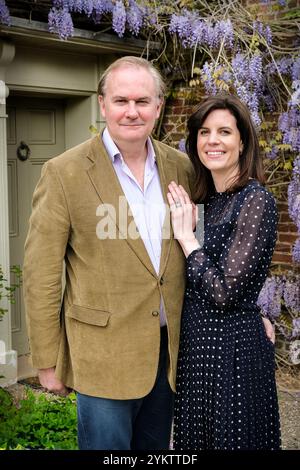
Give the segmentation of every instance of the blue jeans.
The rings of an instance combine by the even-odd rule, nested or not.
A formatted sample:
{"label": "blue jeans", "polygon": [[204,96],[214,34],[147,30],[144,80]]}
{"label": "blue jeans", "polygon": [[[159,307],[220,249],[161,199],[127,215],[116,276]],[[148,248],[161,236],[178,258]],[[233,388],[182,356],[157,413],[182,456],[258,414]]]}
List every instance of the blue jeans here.
{"label": "blue jeans", "polygon": [[78,435],[79,449],[84,450],[167,450],[169,447],[173,412],[174,396],[167,379],[168,346],[167,327],[162,327],[160,355],[157,377],[153,388],[149,394],[139,399],[117,400],[94,397],[77,393]]}

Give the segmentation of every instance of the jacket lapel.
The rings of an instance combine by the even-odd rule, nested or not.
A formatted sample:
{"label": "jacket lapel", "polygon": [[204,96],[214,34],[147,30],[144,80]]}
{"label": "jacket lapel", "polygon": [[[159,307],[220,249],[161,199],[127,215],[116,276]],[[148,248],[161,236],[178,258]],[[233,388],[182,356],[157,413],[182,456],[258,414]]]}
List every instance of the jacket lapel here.
{"label": "jacket lapel", "polygon": [[[158,168],[162,190],[164,200],[167,208],[169,207],[168,200],[167,201],[168,186],[171,181],[178,182],[178,178],[177,167],[174,161],[168,157],[168,153],[165,147],[160,145],[158,142],[152,141],[155,151]],[[165,270],[169,256],[171,245],[174,240],[173,230],[172,229],[170,217],[170,212],[171,211],[167,210],[162,233],[162,247],[160,263],[160,267],[159,274],[162,275]]]}
{"label": "jacket lapel", "polygon": [[[113,166],[100,137],[98,135],[92,139],[90,152],[87,158],[90,160],[91,164],[87,171],[89,177],[102,203],[110,205],[115,209],[115,216],[113,221],[116,225],[118,231],[117,236],[126,241],[137,256],[153,276],[157,276],[144,244],[138,232],[134,219],[130,212],[130,208],[118,179],[115,173]],[[136,237],[129,237],[128,232],[132,233],[137,235]]]}

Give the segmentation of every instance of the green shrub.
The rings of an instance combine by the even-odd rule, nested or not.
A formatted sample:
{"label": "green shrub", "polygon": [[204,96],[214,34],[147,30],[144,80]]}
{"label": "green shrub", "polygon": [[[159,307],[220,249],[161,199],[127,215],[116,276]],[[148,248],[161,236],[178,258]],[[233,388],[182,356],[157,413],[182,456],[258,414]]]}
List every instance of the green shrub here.
{"label": "green shrub", "polygon": [[77,420],[76,411],[75,394],[73,393],[66,397],[54,397],[48,398],[45,394],[35,395],[28,387],[26,390],[26,398],[20,401],[18,408],[13,402],[11,395],[5,390],[0,388],[0,448],[9,449],[23,448],[28,449],[63,449],[73,450],[78,448],[77,443]]}
{"label": "green shrub", "polygon": [[[19,266],[15,265],[11,267],[11,274],[13,274],[17,282],[8,286],[8,280],[4,276],[3,269],[0,264],[0,301],[6,297],[10,303],[14,304],[15,302],[14,294],[16,289],[21,286],[22,282],[22,272]],[[7,310],[0,305],[0,322],[7,311]]]}

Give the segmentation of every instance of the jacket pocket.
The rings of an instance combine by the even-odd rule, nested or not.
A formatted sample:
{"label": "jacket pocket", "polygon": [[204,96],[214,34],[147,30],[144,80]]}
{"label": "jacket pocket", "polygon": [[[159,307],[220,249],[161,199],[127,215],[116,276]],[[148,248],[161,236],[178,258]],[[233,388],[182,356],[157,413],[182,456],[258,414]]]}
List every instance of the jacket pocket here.
{"label": "jacket pocket", "polygon": [[107,326],[111,313],[103,310],[99,310],[80,306],[72,304],[67,310],[66,313],[66,317],[74,319],[78,321],[92,325],[99,326]]}

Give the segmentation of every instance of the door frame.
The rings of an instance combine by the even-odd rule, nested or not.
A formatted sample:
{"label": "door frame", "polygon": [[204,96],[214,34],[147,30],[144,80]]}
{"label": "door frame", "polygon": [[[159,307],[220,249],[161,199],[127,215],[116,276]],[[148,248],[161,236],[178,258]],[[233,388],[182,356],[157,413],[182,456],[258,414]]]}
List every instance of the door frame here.
{"label": "door frame", "polygon": [[[91,137],[89,127],[92,125],[100,130],[104,125],[100,118],[100,114],[96,92],[91,93],[66,90],[57,92],[55,88],[46,91],[33,92],[26,87],[22,87],[18,86],[16,90],[12,85],[10,90],[12,95],[17,96],[17,95],[29,97],[53,99],[65,99],[66,103],[65,112],[65,149],[70,148]],[[9,385],[21,379],[35,375],[37,371],[31,367],[30,355],[18,355],[18,351],[12,350],[12,339],[11,314],[10,305],[6,303],[7,312],[3,320],[0,325],[0,375],[4,375],[4,378],[0,379],[0,386]],[[1,168],[5,166],[5,171],[1,171],[2,176],[1,181],[6,197],[2,199],[5,205],[5,210],[0,212],[0,243],[0,261],[4,267],[10,267],[9,242],[8,207],[8,190],[7,159],[6,98],[4,107],[0,108],[0,135],[5,135],[3,155],[6,157],[2,159]],[[3,254],[1,246],[5,253],[5,261],[3,264]],[[5,325],[5,329],[1,327]]]}

